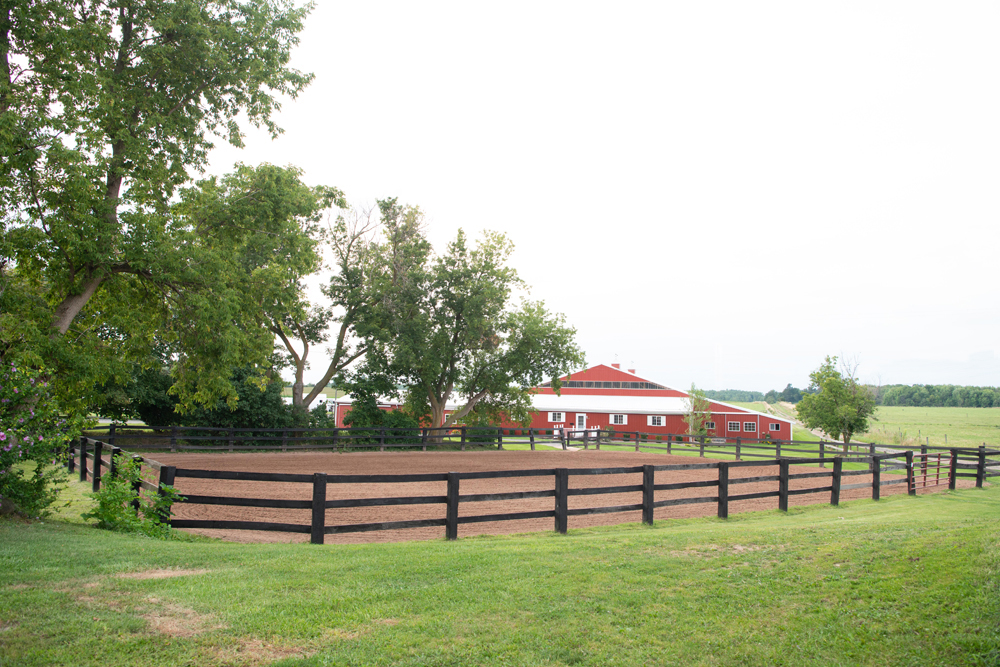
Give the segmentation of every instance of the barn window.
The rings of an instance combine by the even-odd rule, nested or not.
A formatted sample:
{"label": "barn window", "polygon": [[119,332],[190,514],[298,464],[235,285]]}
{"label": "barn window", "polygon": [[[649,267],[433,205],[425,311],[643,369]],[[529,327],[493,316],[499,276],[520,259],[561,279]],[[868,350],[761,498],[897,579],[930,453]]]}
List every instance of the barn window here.
{"label": "barn window", "polygon": [[714,421],[707,421],[709,422],[705,422],[705,429],[708,430],[713,430],[717,427],[716,426]]}
{"label": "barn window", "polygon": [[743,424],[745,432],[756,432],[756,422],[744,422]]}
{"label": "barn window", "polygon": [[728,431],[735,432],[740,432],[740,423],[736,421],[729,421],[728,424]]}
{"label": "barn window", "polygon": [[611,417],[611,423],[615,425],[627,425],[627,415],[623,414],[612,414]]}
{"label": "barn window", "polygon": [[776,432],[781,430],[781,424],[779,423],[775,423],[771,422],[769,426],[769,430],[772,431]]}
{"label": "barn window", "polygon": [[660,427],[664,426],[664,417],[657,415],[652,415],[647,417],[647,426],[653,426]]}
{"label": "barn window", "polygon": [[562,422],[564,419],[564,414],[561,412],[549,412],[549,422]]}

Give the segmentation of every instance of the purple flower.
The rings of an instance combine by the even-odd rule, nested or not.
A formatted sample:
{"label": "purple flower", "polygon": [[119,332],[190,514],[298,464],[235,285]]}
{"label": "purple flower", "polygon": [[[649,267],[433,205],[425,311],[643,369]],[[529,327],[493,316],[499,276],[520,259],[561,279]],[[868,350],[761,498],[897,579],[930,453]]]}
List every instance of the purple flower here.
{"label": "purple flower", "polygon": [[38,437],[38,441],[41,442],[43,441],[43,436],[39,435]]}
{"label": "purple flower", "polygon": [[5,432],[1,431],[0,432],[0,441],[2,441],[6,440],[7,436]]}

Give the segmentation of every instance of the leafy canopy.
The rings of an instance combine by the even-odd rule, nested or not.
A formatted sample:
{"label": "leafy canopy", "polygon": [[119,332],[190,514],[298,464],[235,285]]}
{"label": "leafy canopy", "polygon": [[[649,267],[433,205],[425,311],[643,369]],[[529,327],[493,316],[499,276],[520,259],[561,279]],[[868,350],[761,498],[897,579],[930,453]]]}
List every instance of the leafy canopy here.
{"label": "leafy canopy", "polygon": [[836,356],[827,356],[823,364],[810,374],[810,393],[805,394],[796,407],[799,418],[807,428],[821,430],[832,438],[842,439],[846,447],[854,434],[868,431],[869,420],[874,420],[876,408],[875,399],[868,387],[859,383],[854,376],[854,368],[844,364],[839,370]]}
{"label": "leafy canopy", "polygon": [[[514,246],[503,234],[487,231],[479,242],[471,246],[461,229],[442,255],[434,255],[421,230],[419,210],[401,207],[393,200],[381,202],[387,237],[382,249],[381,279],[393,288],[381,290],[387,295],[381,307],[387,325],[371,359],[384,359],[385,373],[409,388],[411,404],[428,401],[432,427],[451,425],[475,410],[496,420],[508,418],[525,424],[531,416],[530,388],[550,377],[557,378],[584,364],[584,357],[575,341],[575,329],[566,325],[564,316],[548,312],[543,303],[514,297],[525,286],[508,262]],[[462,407],[445,417],[446,403],[457,397]]]}
{"label": "leafy canopy", "polygon": [[[285,0],[177,0],[173,2],[78,0],[3,1],[0,7],[0,295],[3,316],[0,355],[53,369],[63,396],[84,396],[103,379],[124,376],[129,368],[121,361],[142,359],[164,321],[183,356],[179,389],[193,401],[205,403],[234,394],[227,378],[231,366],[263,357],[262,338],[246,326],[250,293],[236,294],[238,266],[229,251],[262,243],[244,270],[244,286],[264,277],[258,258],[273,250],[277,258],[291,257],[267,238],[251,239],[248,234],[283,211],[265,193],[281,179],[254,181],[264,199],[234,197],[237,183],[202,184],[175,206],[177,192],[204,163],[215,136],[241,145],[240,117],[277,135],[280,130],[272,120],[282,95],[294,97],[312,78],[287,66],[309,7],[297,8]],[[206,382],[198,387],[186,370],[195,370]],[[252,179],[242,167],[233,178],[247,182]],[[212,281],[217,275],[226,287],[219,293]]]}

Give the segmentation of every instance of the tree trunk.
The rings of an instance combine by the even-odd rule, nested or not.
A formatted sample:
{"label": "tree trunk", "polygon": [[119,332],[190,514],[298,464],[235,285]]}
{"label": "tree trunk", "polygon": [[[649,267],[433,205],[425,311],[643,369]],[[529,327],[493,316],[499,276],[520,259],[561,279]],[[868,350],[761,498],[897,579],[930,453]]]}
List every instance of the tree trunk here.
{"label": "tree trunk", "polygon": [[86,305],[96,292],[103,280],[103,276],[90,277],[84,284],[82,293],[66,296],[56,309],[55,315],[51,326],[60,334],[65,334],[78,314]]}

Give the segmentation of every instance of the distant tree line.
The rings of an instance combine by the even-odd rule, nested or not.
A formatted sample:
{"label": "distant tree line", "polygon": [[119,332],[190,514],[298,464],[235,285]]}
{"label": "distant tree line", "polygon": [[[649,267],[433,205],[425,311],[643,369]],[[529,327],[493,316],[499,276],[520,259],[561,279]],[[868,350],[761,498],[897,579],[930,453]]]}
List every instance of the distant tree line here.
{"label": "distant tree line", "polygon": [[789,383],[783,391],[771,390],[765,393],[756,391],[729,389],[721,390],[703,390],[705,397],[712,400],[725,401],[750,402],[765,401],[772,404],[780,401],[784,402],[797,403],[810,391],[795,388]]}
{"label": "distant tree line", "polygon": [[871,387],[876,397],[877,404],[888,406],[950,407],[1000,407],[1000,387],[989,387],[946,385],[888,385],[877,388]]}

